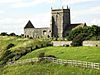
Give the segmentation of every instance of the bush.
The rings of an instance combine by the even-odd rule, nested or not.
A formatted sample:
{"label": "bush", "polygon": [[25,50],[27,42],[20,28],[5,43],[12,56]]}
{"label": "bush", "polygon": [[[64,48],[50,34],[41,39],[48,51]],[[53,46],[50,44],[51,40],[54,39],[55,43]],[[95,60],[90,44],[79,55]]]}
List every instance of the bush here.
{"label": "bush", "polygon": [[0,35],[3,36],[7,36],[8,34],[6,32],[2,32]]}
{"label": "bush", "polygon": [[10,33],[9,36],[16,36],[16,34],[14,33]]}
{"label": "bush", "polygon": [[45,56],[45,53],[43,52],[39,54],[38,58],[41,58]]}
{"label": "bush", "polygon": [[87,35],[83,33],[80,34],[74,38],[71,45],[74,46],[82,46],[82,42],[84,41]]}
{"label": "bush", "polygon": [[46,59],[42,58],[45,57],[45,53],[43,52],[41,53],[40,53],[38,57],[39,61],[40,62]]}
{"label": "bush", "polygon": [[11,47],[15,46],[15,45],[11,43],[7,45],[9,46],[6,47],[6,49],[10,49]]}
{"label": "bush", "polygon": [[21,56],[21,54],[17,53],[15,56],[15,60],[18,60]]}
{"label": "bush", "polygon": [[8,60],[13,58],[13,57],[16,55],[9,50],[6,50],[2,57],[1,58],[2,63],[0,64],[7,64],[5,63],[9,61]]}

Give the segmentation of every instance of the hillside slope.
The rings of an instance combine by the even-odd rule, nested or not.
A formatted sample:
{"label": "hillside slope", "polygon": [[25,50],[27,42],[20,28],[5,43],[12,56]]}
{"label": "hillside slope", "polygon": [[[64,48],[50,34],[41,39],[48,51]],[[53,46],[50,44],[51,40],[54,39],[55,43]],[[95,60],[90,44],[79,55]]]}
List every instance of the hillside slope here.
{"label": "hillside slope", "polygon": [[48,47],[44,48],[38,49],[22,57],[20,60],[32,58],[37,57],[40,53],[44,52],[46,56],[47,55],[52,55],[58,58],[62,59],[66,59],[71,60],[69,59],[75,60],[79,60],[88,61],[100,63],[100,47]]}
{"label": "hillside slope", "polygon": [[[16,54],[22,55],[23,56],[19,59],[18,60],[30,59],[31,58],[38,57],[40,53],[45,53],[45,55],[52,55],[58,58],[62,59],[66,59],[71,60],[69,59],[75,60],[79,60],[95,62],[100,63],[100,47],[51,47],[53,46],[49,47],[41,48],[40,47],[46,46],[44,45],[49,41],[45,40],[40,40],[42,39],[35,40],[23,38],[11,37],[0,37],[0,41],[1,57],[6,48],[8,44],[13,43],[15,46],[9,49]],[[33,63],[20,64],[5,66],[2,68],[0,68],[0,75],[100,75],[100,70],[96,69],[85,68],[79,67],[75,67],[68,65],[57,64],[51,63],[47,62],[49,63],[41,62],[43,63],[37,63],[31,64]],[[30,51],[30,53],[27,53],[24,55],[21,54],[28,51]],[[29,50],[32,48],[32,51]],[[39,47],[41,49],[38,49]]]}

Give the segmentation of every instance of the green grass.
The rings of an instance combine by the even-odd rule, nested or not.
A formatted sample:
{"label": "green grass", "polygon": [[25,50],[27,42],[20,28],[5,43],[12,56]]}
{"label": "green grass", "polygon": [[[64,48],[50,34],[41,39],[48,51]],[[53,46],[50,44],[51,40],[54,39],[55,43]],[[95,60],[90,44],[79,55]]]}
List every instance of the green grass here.
{"label": "green grass", "polygon": [[[79,67],[67,66],[58,64],[50,63],[44,63],[46,64],[40,63],[36,63],[32,65],[31,63],[26,63],[28,64],[19,65],[15,65],[6,67],[6,65],[4,68],[0,68],[0,75],[100,75],[100,70],[90,69],[83,68]],[[100,47],[47,47],[43,48],[37,49],[27,54],[21,58],[19,59],[21,60],[37,57],[38,57],[38,56],[41,52],[45,52],[46,55],[53,55],[57,57],[58,58],[62,59],[66,59],[71,60],[69,59],[75,60],[79,60],[95,62],[100,63]],[[30,47],[33,46],[37,44],[41,44],[40,40],[38,41],[30,39],[14,37],[9,37],[5,36],[5,37],[0,36],[0,56],[1,56],[3,52],[9,43],[12,43],[16,45],[9,50],[17,52],[19,51],[19,52],[24,50],[28,48],[26,47]],[[46,41],[42,42],[45,43],[45,42]]]}
{"label": "green grass", "polygon": [[3,53],[6,49],[7,46],[11,43],[13,43],[15,46],[9,49],[13,52],[16,52],[14,51],[19,52],[26,50],[27,50],[28,47],[32,47],[37,45],[44,44],[48,43],[48,40],[40,39],[34,39],[22,38],[18,37],[6,36],[0,36],[0,57],[1,57]]}
{"label": "green grass", "polygon": [[57,58],[64,59],[69,59],[70,61],[70,59],[74,60],[78,60],[87,61],[96,62],[100,63],[100,47],[48,47],[44,48],[38,49],[22,57],[20,60],[32,58],[36,57],[40,54],[38,53],[45,52],[46,55],[53,55],[57,57]]}
{"label": "green grass", "polygon": [[0,36],[0,58],[2,56],[7,46],[11,43],[12,43],[16,46],[14,47],[18,47],[18,45],[21,45],[22,47],[23,43],[24,43],[30,40],[26,38],[13,37],[11,36]]}
{"label": "green grass", "polygon": [[89,69],[77,67],[68,66],[55,64],[51,63],[45,63],[47,64],[39,63],[34,63],[36,64],[31,65],[33,64],[18,65],[15,65],[6,67],[1,70],[0,75],[100,75],[100,70]]}

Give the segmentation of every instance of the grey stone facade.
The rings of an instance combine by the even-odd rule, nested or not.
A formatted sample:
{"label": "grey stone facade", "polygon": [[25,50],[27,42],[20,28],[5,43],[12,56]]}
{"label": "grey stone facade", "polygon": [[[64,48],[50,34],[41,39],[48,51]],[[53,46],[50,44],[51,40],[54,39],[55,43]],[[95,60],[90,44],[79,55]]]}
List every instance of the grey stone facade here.
{"label": "grey stone facade", "polygon": [[66,45],[71,46],[72,41],[52,41],[54,47],[55,46],[62,46]]}
{"label": "grey stone facade", "polygon": [[27,28],[29,29],[25,29],[24,32],[25,35],[23,36],[27,37],[38,38],[44,37],[48,37],[49,38],[50,37],[50,33],[49,28]]}
{"label": "grey stone facade", "polygon": [[51,36],[54,37],[59,38],[63,38],[64,36],[65,30],[66,32],[66,28],[68,25],[69,27],[71,23],[70,18],[70,10],[67,6],[67,9],[62,9],[64,8],[60,9],[52,9],[51,15],[52,13],[51,22]]}
{"label": "grey stone facade", "polygon": [[80,25],[85,25],[81,23],[75,24],[71,24],[70,14],[70,10],[67,6],[67,9],[61,8],[63,9],[51,9],[51,21],[50,28],[35,28],[31,22],[31,21],[28,22],[24,28],[24,36],[27,37],[37,38],[46,37],[61,38],[66,37],[64,36],[68,36],[67,35],[70,31],[71,30],[77,26]]}
{"label": "grey stone facade", "polygon": [[24,28],[24,37],[39,38],[46,37],[50,38],[48,37],[52,37],[50,35],[51,30],[50,32],[50,28],[35,28],[31,22],[32,21],[29,21]]}
{"label": "grey stone facade", "polygon": [[83,41],[83,46],[100,46],[100,41]]}

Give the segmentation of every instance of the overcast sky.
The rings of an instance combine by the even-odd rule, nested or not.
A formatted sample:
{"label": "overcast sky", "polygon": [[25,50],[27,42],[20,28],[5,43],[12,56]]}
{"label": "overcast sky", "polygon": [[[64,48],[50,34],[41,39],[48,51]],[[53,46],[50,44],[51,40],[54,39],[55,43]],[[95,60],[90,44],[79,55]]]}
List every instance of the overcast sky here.
{"label": "overcast sky", "polygon": [[100,0],[0,0],[0,32],[5,32],[9,33],[14,32],[17,34],[19,34],[23,33],[23,29],[26,24],[29,21],[27,20],[31,20],[34,26],[39,28],[40,27],[49,27],[50,25],[50,19],[51,13],[50,15],[51,9],[51,5],[53,9],[57,8],[55,9],[59,8],[62,8],[63,5],[66,9],[68,4],[71,10],[71,23],[82,23],[86,22],[88,25],[97,24],[95,25],[100,25]]}

